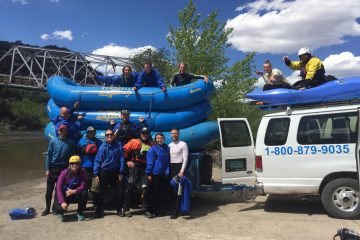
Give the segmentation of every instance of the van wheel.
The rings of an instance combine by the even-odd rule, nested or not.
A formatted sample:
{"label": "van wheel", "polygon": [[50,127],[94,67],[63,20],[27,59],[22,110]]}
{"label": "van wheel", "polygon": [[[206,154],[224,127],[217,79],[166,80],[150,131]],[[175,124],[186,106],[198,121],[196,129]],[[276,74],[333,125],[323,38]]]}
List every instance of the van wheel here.
{"label": "van wheel", "polygon": [[357,219],[360,215],[360,197],[358,184],[356,180],[347,178],[341,178],[330,181],[325,187],[321,195],[322,202],[329,215],[336,218],[349,219]]}

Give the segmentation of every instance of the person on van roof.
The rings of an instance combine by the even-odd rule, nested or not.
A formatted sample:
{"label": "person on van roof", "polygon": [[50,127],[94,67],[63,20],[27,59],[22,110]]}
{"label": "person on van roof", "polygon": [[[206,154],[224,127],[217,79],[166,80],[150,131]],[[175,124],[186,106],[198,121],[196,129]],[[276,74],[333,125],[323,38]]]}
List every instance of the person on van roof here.
{"label": "person on van roof", "polygon": [[283,56],[283,60],[288,67],[293,70],[300,70],[300,75],[302,79],[294,84],[292,88],[302,90],[318,86],[325,83],[325,70],[324,66],[319,58],[312,56],[310,49],[308,47],[304,47],[298,50],[298,54],[300,61],[291,61],[288,56]]}
{"label": "person on van roof", "polygon": [[263,88],[263,91],[279,88],[291,88],[291,86],[288,81],[283,74],[279,69],[272,68],[272,63],[268,60],[266,60],[263,65],[263,70],[265,71],[256,71],[256,74],[262,77],[265,82],[265,84]]}

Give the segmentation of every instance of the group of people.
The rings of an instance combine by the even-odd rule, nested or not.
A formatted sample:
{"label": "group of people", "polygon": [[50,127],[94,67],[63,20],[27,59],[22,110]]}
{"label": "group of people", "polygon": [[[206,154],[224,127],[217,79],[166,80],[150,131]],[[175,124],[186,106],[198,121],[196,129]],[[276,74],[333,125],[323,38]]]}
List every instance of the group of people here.
{"label": "group of people", "polygon": [[[150,131],[144,118],[140,117],[137,123],[130,121],[130,112],[126,110],[121,110],[121,121],[109,120],[109,127],[105,133],[105,141],[103,142],[96,137],[96,129],[92,126],[87,127],[85,137],[80,134],[81,121],[84,116],[74,114],[74,110],[80,106],[77,101],[72,109],[62,107],[58,116],[51,120],[55,126],[56,138],[50,139],[46,161],[46,170],[47,184],[45,198],[47,204],[41,216],[47,215],[52,211],[62,219],[70,203],[78,203],[77,216],[79,222],[83,220],[89,193],[92,195],[95,210],[94,217],[102,217],[104,213],[104,201],[109,191],[113,192],[114,198],[112,202],[118,216],[132,217],[131,208],[141,206],[144,213],[147,217],[152,218],[162,214],[162,207],[168,205],[167,212],[173,220],[181,214],[187,214],[187,211],[180,212],[180,201],[183,202],[177,194],[176,190],[180,182],[185,188],[190,184],[185,175],[189,152],[187,144],[179,139],[180,131],[174,127],[171,131],[172,142],[168,145],[164,143],[165,137],[163,133],[157,133],[153,142]],[[137,76],[129,66],[124,66],[122,76],[108,77],[98,77],[99,81],[109,84],[132,87],[135,91],[142,87],[157,86],[166,91],[165,84],[161,76],[152,66],[150,62],[145,62],[144,71]],[[171,86],[180,86],[190,83],[192,79],[203,79],[207,83],[207,76],[197,75],[186,72],[186,65],[182,62],[179,66],[179,73],[175,74],[171,82]],[[54,202],[51,209],[51,204],[54,187],[55,191]]]}
{"label": "group of people", "polygon": [[256,75],[257,74],[261,76],[265,82],[263,89],[265,91],[278,88],[286,88],[291,89],[302,90],[312,88],[320,85],[326,82],[326,81],[335,79],[334,77],[330,76],[329,80],[325,74],[325,70],[324,66],[319,58],[312,56],[310,49],[308,47],[304,47],[298,50],[298,56],[300,61],[291,61],[288,56],[284,56],[283,59],[284,63],[292,70],[300,70],[300,74],[301,80],[297,81],[292,86],[279,69],[272,68],[271,62],[268,60],[265,61],[263,65],[263,71],[256,71]]}
{"label": "group of people", "polygon": [[[148,61],[143,64],[143,71],[139,73],[133,72],[131,66],[124,66],[122,70],[122,74],[113,76],[97,76],[96,79],[97,81],[111,86],[130,87],[135,91],[143,87],[159,87],[164,93],[166,90],[166,85],[162,76],[156,69],[152,67],[152,63]],[[170,85],[173,87],[178,86],[182,86],[190,83],[194,79],[204,79],[204,82],[207,83],[209,78],[205,75],[198,75],[186,72],[186,63],[180,63],[178,73],[174,74],[171,80]]]}

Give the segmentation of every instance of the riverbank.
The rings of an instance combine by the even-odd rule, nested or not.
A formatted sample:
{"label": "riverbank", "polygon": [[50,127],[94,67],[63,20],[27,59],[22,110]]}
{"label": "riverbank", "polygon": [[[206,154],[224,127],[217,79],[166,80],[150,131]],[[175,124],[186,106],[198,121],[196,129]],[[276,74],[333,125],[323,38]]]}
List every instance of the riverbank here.
{"label": "riverbank", "polygon": [[[208,193],[196,194],[192,199],[192,209],[189,217],[185,219],[181,217],[175,220],[171,220],[167,217],[160,217],[153,219],[148,219],[143,216],[134,216],[130,218],[120,218],[110,211],[101,219],[92,219],[93,213],[89,207],[85,213],[86,220],[82,222],[77,222],[75,213],[76,205],[70,205],[70,215],[65,222],[61,222],[59,218],[51,214],[44,217],[38,216],[32,219],[26,220],[11,221],[8,215],[10,209],[16,207],[33,206],[40,215],[44,207],[44,198],[46,179],[42,177],[20,183],[13,184],[0,188],[0,240],[17,239],[35,239],[39,240],[53,238],[70,240],[75,239],[118,239],[139,240],[143,239],[150,240],[155,239],[164,240],[175,239],[188,240],[203,239],[210,240],[221,239],[228,240],[232,239],[247,240],[269,240],[294,239],[305,240],[331,239],[337,228],[344,227],[360,231],[359,221],[332,219],[327,216],[318,198],[310,199],[304,204],[299,197],[259,197],[254,200],[246,201],[235,194],[227,193]],[[219,169],[214,169],[214,172],[219,173]]]}

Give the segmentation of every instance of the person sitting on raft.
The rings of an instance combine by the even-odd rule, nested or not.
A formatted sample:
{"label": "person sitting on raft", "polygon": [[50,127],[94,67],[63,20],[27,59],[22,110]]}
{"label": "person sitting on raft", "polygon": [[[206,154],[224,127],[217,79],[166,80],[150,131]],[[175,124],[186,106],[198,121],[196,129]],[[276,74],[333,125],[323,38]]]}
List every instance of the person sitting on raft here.
{"label": "person sitting on raft", "polygon": [[123,67],[121,75],[109,76],[97,76],[96,79],[98,82],[105,83],[105,86],[111,86],[130,87],[134,87],[137,80],[138,75],[137,73],[132,71],[131,67],[127,65]]}
{"label": "person sitting on raft", "polygon": [[300,61],[291,61],[288,56],[283,56],[283,60],[288,67],[293,70],[300,70],[300,76],[303,79],[293,84],[293,89],[303,90],[318,86],[325,83],[325,69],[320,59],[311,55],[311,50],[307,47],[302,47],[298,52],[298,54]]}
{"label": "person sitting on raft", "polygon": [[121,117],[122,121],[118,123],[113,122],[115,121],[110,121],[110,123],[114,125],[113,130],[115,134],[115,138],[119,141],[124,145],[129,141],[132,139],[138,138],[140,135],[140,129],[143,127],[147,127],[146,121],[143,117],[139,117],[139,123],[135,124],[131,122],[130,121],[130,112],[127,110],[122,110],[121,113]]}
{"label": "person sitting on raft", "polygon": [[160,74],[156,69],[152,68],[152,63],[150,62],[145,62],[143,65],[143,71],[139,74],[138,79],[133,88],[134,91],[136,91],[142,87],[159,87],[164,93],[166,90],[166,86],[164,80]]}
{"label": "person sitting on raft", "polygon": [[263,65],[263,68],[264,72],[260,71],[256,71],[256,74],[262,77],[265,82],[265,84],[263,88],[263,91],[265,91],[278,88],[286,88],[290,89],[292,87],[291,86],[288,81],[283,74],[279,69],[272,68],[272,63],[268,60],[266,60]]}
{"label": "person sitting on raft", "polygon": [[87,180],[85,170],[81,168],[81,160],[79,156],[73,155],[69,160],[69,167],[65,169],[60,173],[56,186],[56,192],[54,204],[55,212],[63,220],[64,214],[67,210],[70,203],[78,203],[77,216],[78,221],[83,221],[84,217],[83,213],[86,208],[88,193],[86,187],[86,182]]}
{"label": "person sitting on raft", "polygon": [[81,115],[77,115],[73,114],[74,109],[78,108],[79,106],[79,102],[75,102],[73,110],[66,107],[61,107],[60,110],[60,114],[51,120],[55,127],[55,132],[57,137],[59,136],[58,132],[59,126],[63,125],[67,125],[68,127],[68,137],[76,141],[80,140],[80,129],[81,121],[84,117]]}
{"label": "person sitting on raft", "polygon": [[179,72],[173,75],[170,85],[173,87],[178,86],[182,86],[191,83],[192,80],[195,79],[204,79],[204,83],[208,83],[208,76],[200,75],[196,75],[191,73],[187,73],[186,70],[186,64],[184,63],[180,63],[179,66]]}

